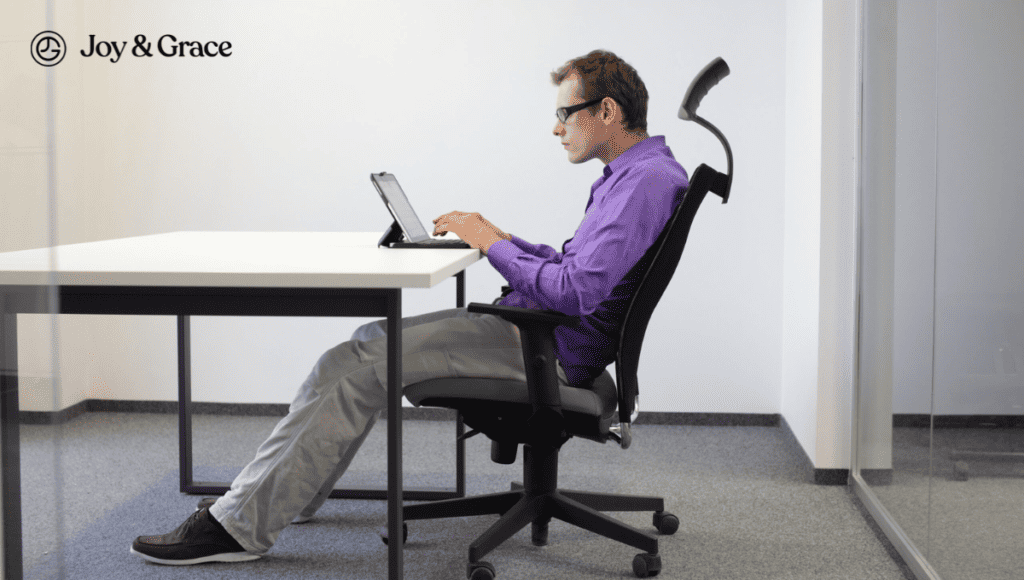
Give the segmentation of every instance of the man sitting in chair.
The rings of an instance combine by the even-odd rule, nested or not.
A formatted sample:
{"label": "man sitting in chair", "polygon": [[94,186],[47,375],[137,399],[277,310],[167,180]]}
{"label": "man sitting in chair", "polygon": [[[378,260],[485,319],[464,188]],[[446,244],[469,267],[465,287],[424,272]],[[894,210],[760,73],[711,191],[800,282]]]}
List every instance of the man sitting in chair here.
{"label": "man sitting in chair", "polygon": [[[555,336],[558,375],[562,385],[581,385],[600,375],[614,357],[612,334],[621,315],[611,292],[660,235],[689,179],[661,136],[650,138],[646,131],[647,90],[634,68],[610,52],[598,50],[570,61],[550,75],[558,90],[554,130],[573,164],[600,158],[606,167],[593,185],[583,220],[561,253],[543,244],[535,245],[502,231],[477,213],[451,212],[434,219],[436,236],[451,232],[483,253],[514,290],[502,299],[501,305],[554,310],[581,318],[578,328],[558,327]],[[308,521],[326,500],[386,405],[386,322],[382,320],[361,326],[349,340],[324,353],[300,388],[289,410],[222,498],[201,500],[199,509],[173,532],[157,536],[141,536],[133,542],[130,552],[152,562],[177,565],[253,560],[269,550],[287,524]],[[526,381],[520,338],[514,325],[499,317],[458,308],[402,319],[403,386],[434,378],[476,376]]]}

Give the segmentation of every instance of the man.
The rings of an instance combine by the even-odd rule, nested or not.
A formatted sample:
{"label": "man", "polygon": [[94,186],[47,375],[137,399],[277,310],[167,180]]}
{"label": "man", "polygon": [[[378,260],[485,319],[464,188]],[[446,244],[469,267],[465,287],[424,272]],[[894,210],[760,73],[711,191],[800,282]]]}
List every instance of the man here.
{"label": "man", "polygon": [[[649,137],[646,131],[647,90],[634,69],[611,52],[595,51],[568,62],[550,75],[557,89],[555,134],[575,164],[598,158],[605,164],[602,176],[594,183],[582,223],[560,253],[549,246],[531,244],[496,227],[477,213],[451,212],[434,219],[435,236],[451,232],[484,253],[513,289],[500,304],[554,310],[581,318],[578,328],[559,327],[555,332],[558,375],[562,385],[586,385],[614,359],[613,335],[634,282],[627,275],[663,230],[687,184],[687,176],[661,137]],[[268,550],[288,523],[308,521],[326,499],[386,405],[386,321],[377,321],[358,328],[351,339],[324,353],[299,391],[288,412],[221,499],[200,501],[200,508],[173,532],[159,536],[141,536],[132,545],[131,552],[156,563],[182,565],[253,560]],[[480,376],[525,380],[521,343],[515,326],[494,315],[470,313],[464,307],[402,319],[403,387],[426,379],[455,376]]]}

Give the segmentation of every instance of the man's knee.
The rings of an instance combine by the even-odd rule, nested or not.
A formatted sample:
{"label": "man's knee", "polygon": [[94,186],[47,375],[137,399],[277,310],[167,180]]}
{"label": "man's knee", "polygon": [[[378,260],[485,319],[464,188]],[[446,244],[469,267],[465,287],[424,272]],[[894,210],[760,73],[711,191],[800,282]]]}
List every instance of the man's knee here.
{"label": "man's knee", "polygon": [[386,335],[384,328],[385,321],[373,321],[357,328],[353,333],[351,340],[367,341]]}

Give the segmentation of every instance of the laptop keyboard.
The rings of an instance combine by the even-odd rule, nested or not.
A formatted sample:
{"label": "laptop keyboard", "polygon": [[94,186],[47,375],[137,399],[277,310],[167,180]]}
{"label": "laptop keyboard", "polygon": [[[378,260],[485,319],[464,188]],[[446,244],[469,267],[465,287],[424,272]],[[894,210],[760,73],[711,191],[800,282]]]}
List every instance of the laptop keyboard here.
{"label": "laptop keyboard", "polygon": [[418,244],[427,245],[445,247],[470,248],[469,244],[462,240],[440,240],[433,239],[422,242]]}

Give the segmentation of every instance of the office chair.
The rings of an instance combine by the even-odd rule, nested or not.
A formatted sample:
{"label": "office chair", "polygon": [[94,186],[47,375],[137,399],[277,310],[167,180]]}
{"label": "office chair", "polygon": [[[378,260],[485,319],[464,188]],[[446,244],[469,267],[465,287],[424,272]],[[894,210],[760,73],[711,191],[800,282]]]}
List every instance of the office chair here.
{"label": "office chair", "polygon": [[473,430],[466,437],[482,432],[492,440],[492,460],[505,464],[514,463],[519,443],[523,445],[523,484],[514,483],[510,492],[403,506],[404,520],[428,519],[502,513],[500,519],[470,545],[467,577],[471,580],[492,580],[496,574],[493,565],[480,559],[530,523],[534,545],[546,545],[548,522],[553,517],[645,551],[634,558],[633,571],[639,577],[655,576],[661,568],[657,537],[604,515],[601,511],[654,511],[653,524],[661,534],[674,534],[680,522],[676,516],[664,511],[664,499],[557,489],[558,456],[561,446],[573,436],[604,443],[611,439],[628,449],[631,441],[630,427],[638,397],[637,370],[642,342],[649,319],[676,269],[695,213],[709,190],[719,195],[727,203],[732,179],[732,156],[728,143],[719,131],[694,113],[709,89],[730,73],[726,62],[719,57],[704,68],[689,87],[678,117],[696,122],[712,131],[725,146],[728,163],[727,176],[703,164],[698,167],[671,217],[658,238],[623,280],[639,280],[620,322],[616,350],[616,381],[607,370],[583,388],[559,386],[555,362],[553,330],[560,325],[576,325],[579,319],[553,311],[470,303],[468,311],[498,315],[516,325],[520,330],[527,381],[481,378],[448,378],[427,380],[407,386],[404,395],[415,405],[455,408]]}

